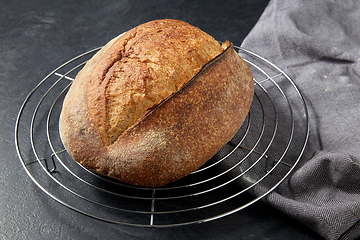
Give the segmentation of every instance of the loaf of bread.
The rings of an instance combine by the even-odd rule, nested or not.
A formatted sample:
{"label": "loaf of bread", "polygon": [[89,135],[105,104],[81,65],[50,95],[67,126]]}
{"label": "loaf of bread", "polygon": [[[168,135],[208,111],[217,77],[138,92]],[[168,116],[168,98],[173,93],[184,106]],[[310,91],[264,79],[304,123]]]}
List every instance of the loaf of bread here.
{"label": "loaf of bread", "polygon": [[201,30],[182,21],[166,19],[153,21],[143,24],[113,39],[92,57],[77,75],[64,100],[60,121],[60,134],[65,148],[76,161],[86,168],[104,175],[132,184],[146,186],[161,186],[186,176],[203,165],[208,160],[225,144],[232,138],[241,126],[249,111],[253,96],[254,86],[251,70],[244,60],[236,53],[231,43],[227,41],[221,45],[213,38]]}

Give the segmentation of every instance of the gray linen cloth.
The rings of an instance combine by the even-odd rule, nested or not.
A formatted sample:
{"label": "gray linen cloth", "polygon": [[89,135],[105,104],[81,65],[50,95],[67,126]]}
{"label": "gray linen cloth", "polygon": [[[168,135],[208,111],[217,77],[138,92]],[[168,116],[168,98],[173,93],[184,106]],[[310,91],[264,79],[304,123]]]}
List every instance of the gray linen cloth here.
{"label": "gray linen cloth", "polygon": [[304,154],[293,174],[265,199],[269,204],[306,225],[327,239],[354,239],[360,236],[360,0],[272,0],[255,26],[243,42],[242,47],[250,50],[268,59],[287,73],[294,81],[304,96],[309,109],[310,129],[309,141],[305,150]]}

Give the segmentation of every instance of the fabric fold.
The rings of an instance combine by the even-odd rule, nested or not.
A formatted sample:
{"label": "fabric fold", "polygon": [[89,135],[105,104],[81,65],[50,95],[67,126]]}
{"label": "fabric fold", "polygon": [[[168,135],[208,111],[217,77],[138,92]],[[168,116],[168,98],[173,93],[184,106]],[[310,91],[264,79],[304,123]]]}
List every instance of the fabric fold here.
{"label": "fabric fold", "polygon": [[328,0],[310,0],[306,1],[282,0],[271,0],[258,22],[243,42],[242,47],[250,50],[264,57],[274,63],[291,77],[304,96],[309,110],[310,132],[308,144],[297,167],[290,177],[285,181],[273,192],[265,198],[268,203],[283,212],[303,223],[327,239],[353,239],[360,236],[359,220],[360,216],[360,61],[360,8],[360,2],[355,0],[338,1]]}

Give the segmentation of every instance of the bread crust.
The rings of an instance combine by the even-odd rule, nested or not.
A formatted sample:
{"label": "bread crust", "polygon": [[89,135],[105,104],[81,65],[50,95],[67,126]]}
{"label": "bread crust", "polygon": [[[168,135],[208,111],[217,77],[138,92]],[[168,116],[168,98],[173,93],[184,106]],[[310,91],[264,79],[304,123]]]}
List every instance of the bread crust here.
{"label": "bread crust", "polygon": [[[214,38],[197,28],[185,22],[171,19],[165,19],[145,23],[130,30],[110,43],[111,47],[103,48],[94,58],[96,62],[94,68],[84,67],[88,72],[87,99],[89,111],[100,134],[104,143],[111,146],[121,134],[141,117],[152,107],[169,96],[198,72],[204,64],[222,52],[223,48]],[[225,49],[227,44],[223,44]]]}
{"label": "bread crust", "polygon": [[[101,63],[101,56],[95,57],[88,62],[85,70],[81,70],[70,88],[64,101],[60,121],[60,132],[63,143],[70,155],[79,163],[86,168],[131,184],[146,186],[159,186],[167,184],[186,176],[203,165],[208,160],[225,144],[234,136],[241,126],[249,111],[252,101],[254,89],[253,77],[249,67],[246,63],[235,51],[231,43],[227,49],[204,65],[197,74],[168,97],[156,105],[133,125],[129,128],[111,145],[104,143],[104,129],[99,128],[94,120],[94,116],[89,110],[88,91],[83,90],[89,88],[89,78]],[[110,49],[117,39],[115,39],[104,47]],[[103,102],[98,101],[98,108],[104,108]],[[99,94],[99,98],[104,97]]]}

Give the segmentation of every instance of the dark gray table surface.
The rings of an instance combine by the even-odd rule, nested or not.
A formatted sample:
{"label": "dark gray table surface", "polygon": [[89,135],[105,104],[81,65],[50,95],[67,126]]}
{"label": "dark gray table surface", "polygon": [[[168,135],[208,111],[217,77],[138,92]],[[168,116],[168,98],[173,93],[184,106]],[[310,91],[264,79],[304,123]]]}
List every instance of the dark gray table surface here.
{"label": "dark gray table surface", "polygon": [[102,45],[120,33],[147,21],[165,18],[173,18],[186,21],[204,30],[219,40],[231,40],[236,46],[240,44],[257,21],[267,4],[267,0],[197,1],[163,1],[159,0],[145,1],[113,1],[109,0],[97,1],[49,1],[41,0],[19,1],[2,1],[0,9],[0,188],[0,239],[321,239],[315,233],[262,202],[258,202],[230,216],[202,224],[159,229],[134,227],[112,224],[91,218],[73,211],[53,200],[34,184],[21,165],[15,149],[14,138],[14,127],[18,111],[27,94],[53,69],[70,59],[86,51]]}

